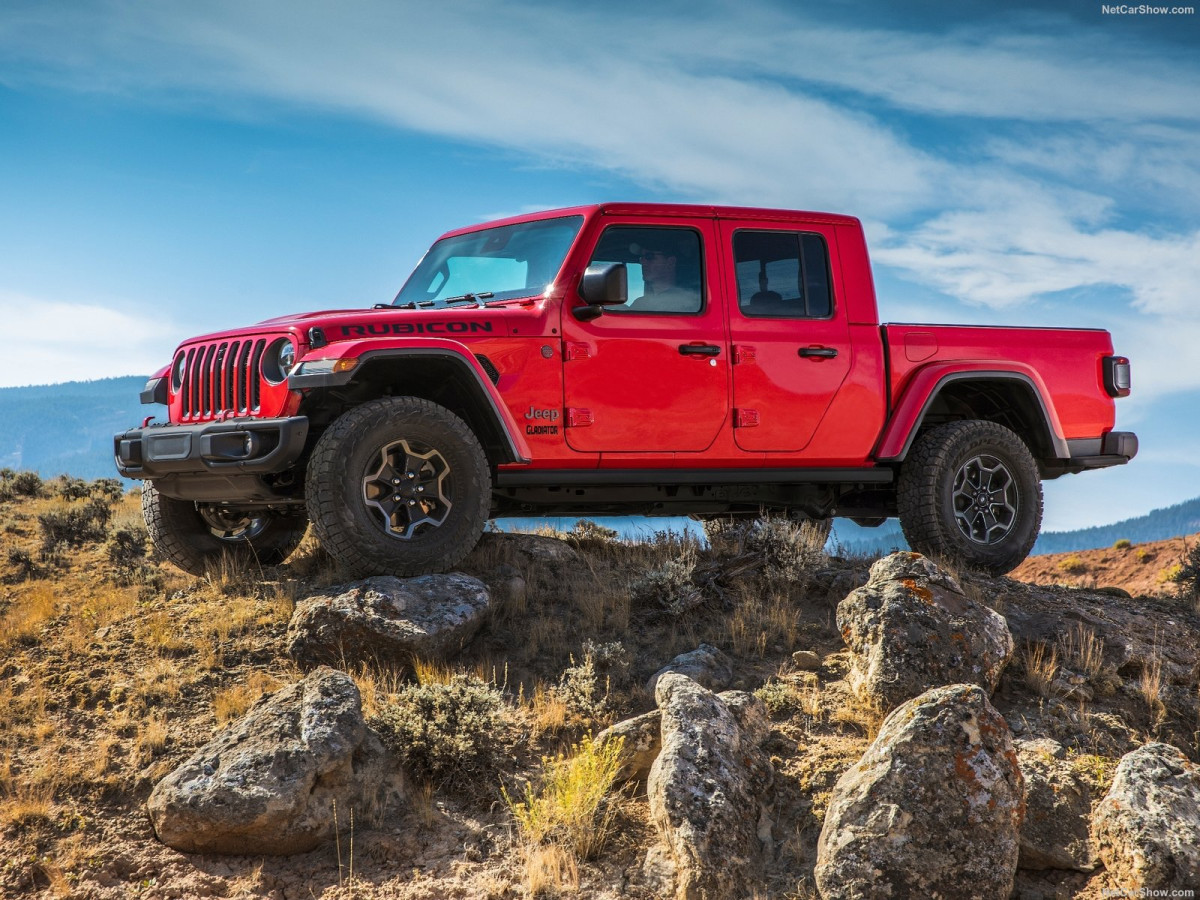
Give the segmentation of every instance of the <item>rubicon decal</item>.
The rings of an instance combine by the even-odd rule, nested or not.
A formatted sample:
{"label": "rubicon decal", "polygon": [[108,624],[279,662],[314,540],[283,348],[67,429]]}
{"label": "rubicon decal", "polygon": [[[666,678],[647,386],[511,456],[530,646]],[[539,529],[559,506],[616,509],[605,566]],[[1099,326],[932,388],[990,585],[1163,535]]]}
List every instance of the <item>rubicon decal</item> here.
{"label": "rubicon decal", "polygon": [[462,333],[489,333],[493,331],[493,322],[437,321],[433,322],[412,322],[374,323],[362,325],[346,325],[341,327],[342,337],[363,336],[383,336],[390,335]]}

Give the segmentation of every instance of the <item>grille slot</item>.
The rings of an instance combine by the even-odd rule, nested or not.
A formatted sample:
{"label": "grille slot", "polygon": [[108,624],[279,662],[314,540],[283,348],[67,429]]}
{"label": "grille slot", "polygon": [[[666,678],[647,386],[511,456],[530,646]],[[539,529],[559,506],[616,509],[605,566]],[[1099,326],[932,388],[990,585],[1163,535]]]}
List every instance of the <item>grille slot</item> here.
{"label": "grille slot", "polygon": [[178,392],[181,399],[183,416],[193,418],[208,417],[223,414],[248,414],[259,410],[261,397],[259,371],[262,356],[267,343],[266,338],[218,342],[188,349],[183,367],[183,382]]}

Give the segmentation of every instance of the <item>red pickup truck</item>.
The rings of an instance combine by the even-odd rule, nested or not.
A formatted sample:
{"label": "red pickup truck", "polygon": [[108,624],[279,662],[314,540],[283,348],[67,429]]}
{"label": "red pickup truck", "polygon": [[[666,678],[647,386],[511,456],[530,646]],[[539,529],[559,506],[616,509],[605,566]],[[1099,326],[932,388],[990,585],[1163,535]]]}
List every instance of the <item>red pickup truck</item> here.
{"label": "red pickup truck", "polygon": [[859,220],[842,215],[762,209],[651,204],[606,204],[536,213],[454,230],[435,241],[391,304],[297,315],[188,340],[147,386],[142,401],[166,405],[168,419],[114,436],[116,467],[127,477],[144,479],[144,514],[155,544],[179,567],[195,573],[226,549],[250,549],[266,564],[281,561],[297,546],[310,520],[323,547],[353,572],[409,575],[449,568],[472,549],[489,517],[578,514],[846,516],[863,525],[897,515],[913,548],[999,574],[1017,565],[1034,545],[1043,512],[1040,480],[1128,462],[1138,450],[1135,434],[1114,431],[1114,400],[1130,391],[1130,367],[1103,330],[879,324],[866,243]]}

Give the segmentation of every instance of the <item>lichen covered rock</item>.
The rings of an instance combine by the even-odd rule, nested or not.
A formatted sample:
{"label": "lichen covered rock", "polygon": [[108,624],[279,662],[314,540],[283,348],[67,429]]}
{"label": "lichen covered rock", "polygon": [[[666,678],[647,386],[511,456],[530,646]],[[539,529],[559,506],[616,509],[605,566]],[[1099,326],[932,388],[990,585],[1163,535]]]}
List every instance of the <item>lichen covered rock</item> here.
{"label": "lichen covered rock", "polygon": [[872,566],[868,584],[850,593],[837,607],[837,623],[846,644],[854,654],[848,679],[853,689],[866,700],[889,710],[933,687],[955,684],[977,684],[991,694],[1013,652],[1013,640],[1003,617],[967,596],[955,579],[920,554],[905,552],[884,557]]}
{"label": "lichen covered rock", "polygon": [[671,672],[684,675],[709,690],[720,691],[728,687],[732,679],[733,668],[731,659],[718,648],[703,642],[697,649],[678,655],[653,675],[647,682],[647,691],[651,694],[656,694],[656,686],[661,676]]}
{"label": "lichen covered rock", "polygon": [[1119,764],[1110,790],[1098,806],[1093,821],[1093,830],[1100,858],[1119,886],[1128,891],[1183,889],[1200,889],[1200,768],[1188,760],[1177,748],[1161,743],[1150,743],[1126,755]]}
{"label": "lichen covered rock", "polygon": [[334,835],[334,806],[342,828],[349,828],[352,809],[357,822],[365,822],[377,815],[401,787],[393,760],[363,720],[358,689],[348,674],[321,667],[302,680],[264,698],[156,785],[148,801],[148,811],[157,837],[179,851],[241,855],[285,855],[309,851]]}
{"label": "lichen covered rock", "polygon": [[733,691],[719,697],[682,674],[667,673],[658,680],[656,697],[662,716],[662,749],[651,770],[648,787],[651,820],[661,843],[649,851],[645,870],[660,888],[682,900],[715,900],[747,896],[747,880],[756,869],[763,852],[760,829],[770,830],[764,800],[774,777],[769,760],[760,748],[768,719],[760,701],[751,694]]}
{"label": "lichen covered rock", "polygon": [[414,656],[430,659],[449,659],[479,630],[489,608],[490,596],[487,586],[477,578],[458,573],[402,579],[390,576],[373,577],[299,600],[287,631],[287,650],[300,666],[332,665],[345,666],[366,662],[405,665]]}
{"label": "lichen covered rock", "polygon": [[914,898],[944,897],[965,900],[1008,900],[1018,863],[1018,835],[1023,812],[1023,783],[1007,725],[977,685],[956,685],[934,689],[892,711],[861,760],[839,779],[830,802],[819,841],[815,878],[822,897],[828,900],[875,897]]}

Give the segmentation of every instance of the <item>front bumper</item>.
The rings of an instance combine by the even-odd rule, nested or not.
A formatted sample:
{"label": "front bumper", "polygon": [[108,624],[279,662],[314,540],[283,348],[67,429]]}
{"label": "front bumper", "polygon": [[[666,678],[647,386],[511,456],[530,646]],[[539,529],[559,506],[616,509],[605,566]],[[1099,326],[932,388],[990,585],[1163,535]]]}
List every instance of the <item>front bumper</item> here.
{"label": "front bumper", "polygon": [[159,425],[133,429],[114,436],[114,457],[117,469],[125,478],[152,479],[184,475],[262,475],[282,472],[294,464],[303,452],[310,425],[306,416],[268,419],[244,419],[188,425]]}

